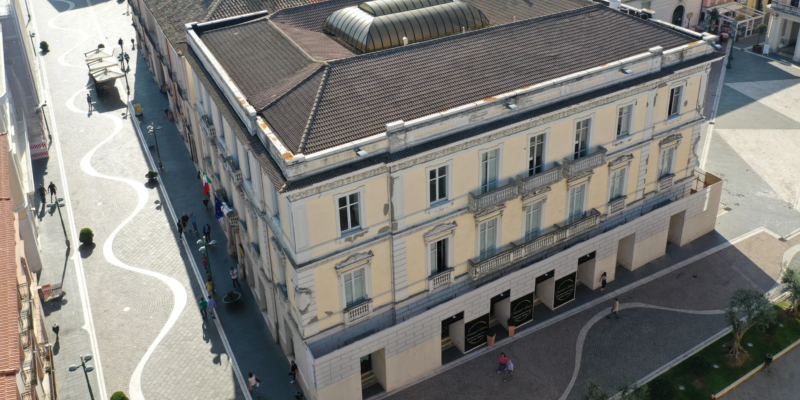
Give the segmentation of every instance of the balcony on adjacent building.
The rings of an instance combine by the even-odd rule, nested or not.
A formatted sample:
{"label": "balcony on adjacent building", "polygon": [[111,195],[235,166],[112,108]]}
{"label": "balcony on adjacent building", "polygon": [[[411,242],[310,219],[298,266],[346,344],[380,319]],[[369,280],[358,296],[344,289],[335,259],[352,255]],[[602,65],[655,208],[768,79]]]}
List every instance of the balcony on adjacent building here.
{"label": "balcony on adjacent building", "polygon": [[546,234],[536,237],[486,259],[477,261],[471,260],[468,263],[468,269],[471,277],[476,280],[480,278],[537,254],[557,244],[565,241],[599,226],[601,221],[601,215],[598,211],[593,209],[585,214],[583,218]]}
{"label": "balcony on adjacent building", "polygon": [[207,115],[202,115],[199,120],[200,120],[200,124],[201,128],[208,136],[212,138],[216,136],[216,131],[214,126],[210,119]]}
{"label": "balcony on adjacent building", "polygon": [[577,159],[564,159],[563,174],[567,179],[572,179],[586,172],[605,164],[606,162],[606,157],[607,149],[599,145],[598,148],[592,153]]}
{"label": "balcony on adjacent building", "polygon": [[607,212],[609,215],[617,213],[625,209],[627,196],[622,196],[614,199],[609,202],[607,206],[608,210]]}
{"label": "balcony on adjacent building", "polygon": [[427,287],[429,292],[432,292],[440,288],[448,286],[453,282],[453,268],[449,268],[445,270],[434,275],[428,276]]}
{"label": "balcony on adjacent building", "polygon": [[367,299],[353,305],[349,306],[344,310],[345,322],[346,326],[350,325],[370,315],[372,311],[372,299]]}
{"label": "balcony on adjacent building", "polygon": [[530,176],[527,174],[519,175],[516,179],[519,184],[519,193],[524,196],[528,194],[533,193],[557,183],[563,179],[563,166],[558,163],[554,163],[554,165],[547,170]]}
{"label": "balcony on adjacent building", "polygon": [[775,0],[767,7],[771,7],[772,12],[785,13],[796,17],[800,17],[800,1],[796,0]]}
{"label": "balcony on adjacent building", "polygon": [[510,179],[506,184],[488,192],[479,194],[469,193],[468,207],[471,212],[477,214],[490,208],[502,204],[519,196],[519,186],[516,180]]}
{"label": "balcony on adjacent building", "polygon": [[231,157],[227,157],[223,160],[225,160],[225,168],[232,180],[234,185],[238,185],[242,183],[243,179],[243,174],[236,164],[235,160]]}
{"label": "balcony on adjacent building", "polygon": [[658,180],[657,185],[657,191],[662,192],[660,191],[669,190],[674,184],[674,179],[675,175],[673,174],[668,174],[670,175],[663,176]]}

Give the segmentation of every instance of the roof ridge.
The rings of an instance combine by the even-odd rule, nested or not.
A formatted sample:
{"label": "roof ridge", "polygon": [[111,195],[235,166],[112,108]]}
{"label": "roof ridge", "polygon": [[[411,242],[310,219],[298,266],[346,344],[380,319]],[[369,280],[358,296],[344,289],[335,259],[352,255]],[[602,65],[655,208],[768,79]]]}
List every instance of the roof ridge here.
{"label": "roof ridge", "polygon": [[305,149],[309,133],[316,118],[318,107],[320,101],[327,83],[330,67],[325,65],[319,88],[310,112],[309,118],[300,141],[298,149],[298,154],[302,154]]}
{"label": "roof ridge", "polygon": [[284,98],[293,92],[298,88],[306,83],[319,72],[319,70],[326,67],[326,63],[321,63],[313,72],[309,74],[299,82],[285,91],[284,93],[278,96],[273,100],[259,110],[260,113],[270,108]]}
{"label": "roof ridge", "polygon": [[429,46],[447,41],[459,40],[477,35],[481,35],[502,29],[509,29],[514,26],[519,26],[552,19],[581,14],[592,10],[609,9],[606,5],[599,4],[589,6],[534,18],[521,20],[514,22],[466,32],[466,33],[450,35],[414,43],[405,46],[395,47],[384,50],[375,51],[356,55],[352,57],[328,61],[332,66],[352,61],[375,57],[386,56],[404,51],[412,51],[424,46]]}
{"label": "roof ridge", "polygon": [[224,0],[214,0],[214,1],[211,5],[206,11],[206,13],[203,17],[203,22],[207,22],[207,19],[213,15],[216,11],[219,6]]}

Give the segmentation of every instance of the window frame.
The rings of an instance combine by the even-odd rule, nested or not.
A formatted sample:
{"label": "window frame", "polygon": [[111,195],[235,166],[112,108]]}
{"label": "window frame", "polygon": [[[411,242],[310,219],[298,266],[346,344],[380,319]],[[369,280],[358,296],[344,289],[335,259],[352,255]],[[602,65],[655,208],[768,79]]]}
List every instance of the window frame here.
{"label": "window frame", "polygon": [[[547,129],[543,131],[538,131],[534,133],[528,134],[526,137],[526,146],[525,150],[526,152],[527,166],[526,170],[528,175],[526,176],[532,176],[544,172],[546,169],[548,160],[547,153],[549,149],[550,129]],[[542,147],[542,154],[541,171],[533,174],[531,172],[532,169],[529,167],[531,162],[531,140],[534,138],[540,136],[543,138]]]}
{"label": "window frame", "polygon": [[[633,133],[633,129],[635,109],[636,102],[634,100],[633,102],[625,103],[617,106],[616,116],[615,118],[616,122],[615,131],[615,139],[618,139],[627,136],[631,135]],[[630,111],[628,117],[628,128],[627,132],[621,132],[621,119],[620,112],[627,107],[630,107]]]}
{"label": "window frame", "polygon": [[[626,196],[627,191],[627,187],[629,176],[629,165],[624,165],[620,167],[613,169],[609,171],[608,194],[608,202],[611,202],[622,197]],[[619,194],[615,196],[613,195],[614,183],[614,174],[622,173],[623,175],[620,192]]]}
{"label": "window frame", "polygon": [[[343,312],[353,306],[372,299],[371,274],[371,260],[352,266],[344,268],[338,272],[340,305]],[[363,270],[364,299],[356,300],[350,303],[347,302],[345,280],[347,275],[353,274],[359,270]]]}
{"label": "window frame", "polygon": [[[365,218],[366,215],[365,210],[365,191],[363,185],[361,187],[334,195],[333,199],[336,224],[335,228],[337,233],[337,238],[349,236],[367,229]],[[358,227],[350,227],[346,230],[341,230],[341,224],[339,200],[341,198],[347,198],[349,203],[349,196],[353,194],[358,194],[359,198],[358,205],[359,219],[360,219]]]}
{"label": "window frame", "polygon": [[[576,118],[573,119],[573,127],[571,139],[571,155],[573,160],[577,160],[584,157],[588,156],[591,148],[591,144],[593,133],[595,114],[588,115]],[[582,122],[584,121],[588,121],[586,136],[586,146],[584,150],[584,156],[576,157],[577,152],[575,150],[575,146],[577,142],[576,137],[578,127],[578,123]]]}
{"label": "window frame", "polygon": [[586,213],[587,203],[588,201],[589,181],[587,180],[576,184],[569,186],[566,198],[567,202],[566,207],[566,220],[568,224],[578,221],[580,218],[573,220],[573,216],[577,213],[572,212],[571,208],[572,200],[572,191],[581,186],[583,186],[583,196],[581,200],[581,217]]}
{"label": "window frame", "polygon": [[[502,213],[491,218],[487,218],[478,222],[476,226],[476,260],[484,260],[492,257],[499,253],[500,249],[499,243],[501,243],[500,234],[502,231],[501,227],[502,217]],[[495,221],[495,231],[494,235],[495,241],[492,253],[485,256],[481,250],[481,225],[491,223],[489,222]]]}
{"label": "window frame", "polygon": [[[478,172],[479,184],[479,194],[487,193],[496,190],[501,186],[502,178],[502,171],[503,147],[502,144],[480,150],[478,156],[479,174]],[[497,150],[497,175],[494,188],[484,191],[484,187],[488,185],[483,185],[483,155],[494,151]]]}
{"label": "window frame", "polygon": [[[526,242],[535,238],[541,235],[543,230],[542,227],[544,224],[544,217],[546,216],[545,209],[546,198],[539,198],[523,203],[522,215],[523,217],[522,226],[522,240]],[[536,229],[536,235],[530,235],[531,231],[527,230],[528,220],[528,208],[538,204],[539,210],[539,223]]]}
{"label": "window frame", "polygon": [[[658,160],[657,171],[657,179],[659,180],[663,178],[671,175],[675,173],[675,169],[677,156],[678,144],[677,143],[661,148]],[[669,171],[667,173],[663,173],[662,169],[662,165],[663,161],[665,155],[669,150],[672,154],[669,167]]]}
{"label": "window frame", "polygon": [[[669,86],[668,93],[668,98],[667,105],[668,107],[666,115],[667,119],[675,118],[681,116],[683,113],[683,105],[685,94],[685,89],[686,85],[685,82],[682,82]],[[673,107],[671,107],[673,104],[673,91],[679,90],[679,96],[677,104],[677,110],[673,113],[671,113]]]}
{"label": "window frame", "polygon": [[[454,253],[454,232],[442,236],[438,236],[425,242],[426,277],[434,276],[444,272],[453,267]],[[441,271],[433,272],[430,254],[431,252],[431,247],[442,240],[446,241],[445,254],[445,259],[446,267]]]}
{"label": "window frame", "polygon": [[[428,209],[436,207],[448,202],[452,200],[453,162],[451,159],[450,161],[427,167],[424,169],[426,186],[426,203]],[[445,198],[431,202],[430,183],[430,172],[437,170],[442,167],[446,167],[446,180],[445,184],[446,196]]]}

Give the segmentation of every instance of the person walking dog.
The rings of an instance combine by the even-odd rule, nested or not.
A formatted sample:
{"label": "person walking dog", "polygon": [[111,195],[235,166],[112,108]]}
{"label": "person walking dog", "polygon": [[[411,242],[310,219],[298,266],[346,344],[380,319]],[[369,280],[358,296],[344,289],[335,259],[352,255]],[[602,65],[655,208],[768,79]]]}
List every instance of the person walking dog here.
{"label": "person walking dog", "polygon": [[613,314],[616,318],[617,319],[619,319],[619,303],[618,298],[615,298],[615,301],[612,307],[611,313],[607,316],[607,317],[609,320]]}

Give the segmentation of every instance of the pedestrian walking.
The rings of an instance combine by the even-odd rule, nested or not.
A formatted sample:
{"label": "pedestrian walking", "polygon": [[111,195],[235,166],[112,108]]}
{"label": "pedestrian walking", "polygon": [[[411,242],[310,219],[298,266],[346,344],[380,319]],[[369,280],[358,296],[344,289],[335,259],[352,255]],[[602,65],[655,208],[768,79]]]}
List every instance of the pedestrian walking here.
{"label": "pedestrian walking", "polygon": [[215,311],[217,303],[216,302],[213,295],[209,294],[208,297],[208,310],[213,320],[214,318],[215,320]]}
{"label": "pedestrian walking", "polygon": [[257,397],[261,398],[258,394],[258,388],[260,384],[260,379],[251,372],[250,371],[248,380],[249,390],[254,393]]}
{"label": "pedestrian walking", "polygon": [[508,359],[506,365],[506,366],[508,373],[504,381],[505,382],[513,378],[514,365],[513,364],[512,360]]}
{"label": "pedestrian walking", "polygon": [[506,353],[501,353],[499,360],[499,364],[497,374],[502,373],[503,370],[506,369],[507,358],[505,354]]}
{"label": "pedestrian walking", "polygon": [[206,242],[210,242],[211,240],[210,238],[211,228],[209,224],[206,224],[203,228],[203,235],[204,239]]}
{"label": "pedestrian walking", "polygon": [[202,297],[200,297],[199,304],[200,310],[203,320],[207,320],[207,314],[208,302]]}
{"label": "pedestrian walking", "polygon": [[605,272],[604,271],[600,278],[601,288],[601,292],[604,291],[607,283],[607,273]]}
{"label": "pedestrian walking", "polygon": [[234,267],[233,266],[230,270],[230,276],[232,280],[233,286],[234,288],[238,287],[240,288],[238,281],[238,269]]}
{"label": "pedestrian walking", "polygon": [[48,187],[48,192],[50,193],[51,201],[52,203],[55,196],[56,198],[57,196],[57,189],[55,184],[51,181]]}
{"label": "pedestrian walking", "polygon": [[208,208],[209,200],[210,202],[209,196],[204,196],[203,201],[204,206],[207,210]]}
{"label": "pedestrian walking", "polygon": [[609,319],[610,319],[612,315],[615,315],[616,319],[619,319],[619,303],[618,298],[615,298],[615,301],[613,306],[612,307],[611,313],[606,317]]}
{"label": "pedestrian walking", "polygon": [[289,375],[292,376],[292,380],[290,383],[290,384],[295,383],[296,379],[297,370],[298,370],[296,363],[293,361],[291,361],[290,370]]}
{"label": "pedestrian walking", "polygon": [[88,111],[91,113],[93,111],[93,107],[91,94],[87,94],[86,99],[87,99],[88,107]]}
{"label": "pedestrian walking", "polygon": [[194,212],[190,212],[189,217],[189,219],[193,227],[193,229],[194,233],[198,233],[196,222],[196,218],[193,213]]}
{"label": "pedestrian walking", "polygon": [[41,200],[41,201],[43,208],[46,202],[46,191],[43,185],[41,183],[37,189],[37,193],[39,196]]}
{"label": "pedestrian walking", "polygon": [[189,221],[189,216],[185,213],[184,213],[181,218],[181,222],[183,226],[183,227],[185,231]]}
{"label": "pedestrian walking", "polygon": [[182,238],[183,230],[183,226],[181,223],[181,221],[177,221],[176,223],[179,235],[179,238]]}
{"label": "pedestrian walking", "polygon": [[131,38],[132,50],[135,50],[135,42],[133,38]]}
{"label": "pedestrian walking", "polygon": [[210,272],[208,266],[208,259],[206,255],[204,253],[201,258],[201,263],[202,263],[205,270],[206,270],[207,274]]}
{"label": "pedestrian walking", "polygon": [[213,282],[211,278],[209,278],[206,283],[206,286],[208,293],[216,293],[215,290]]}

